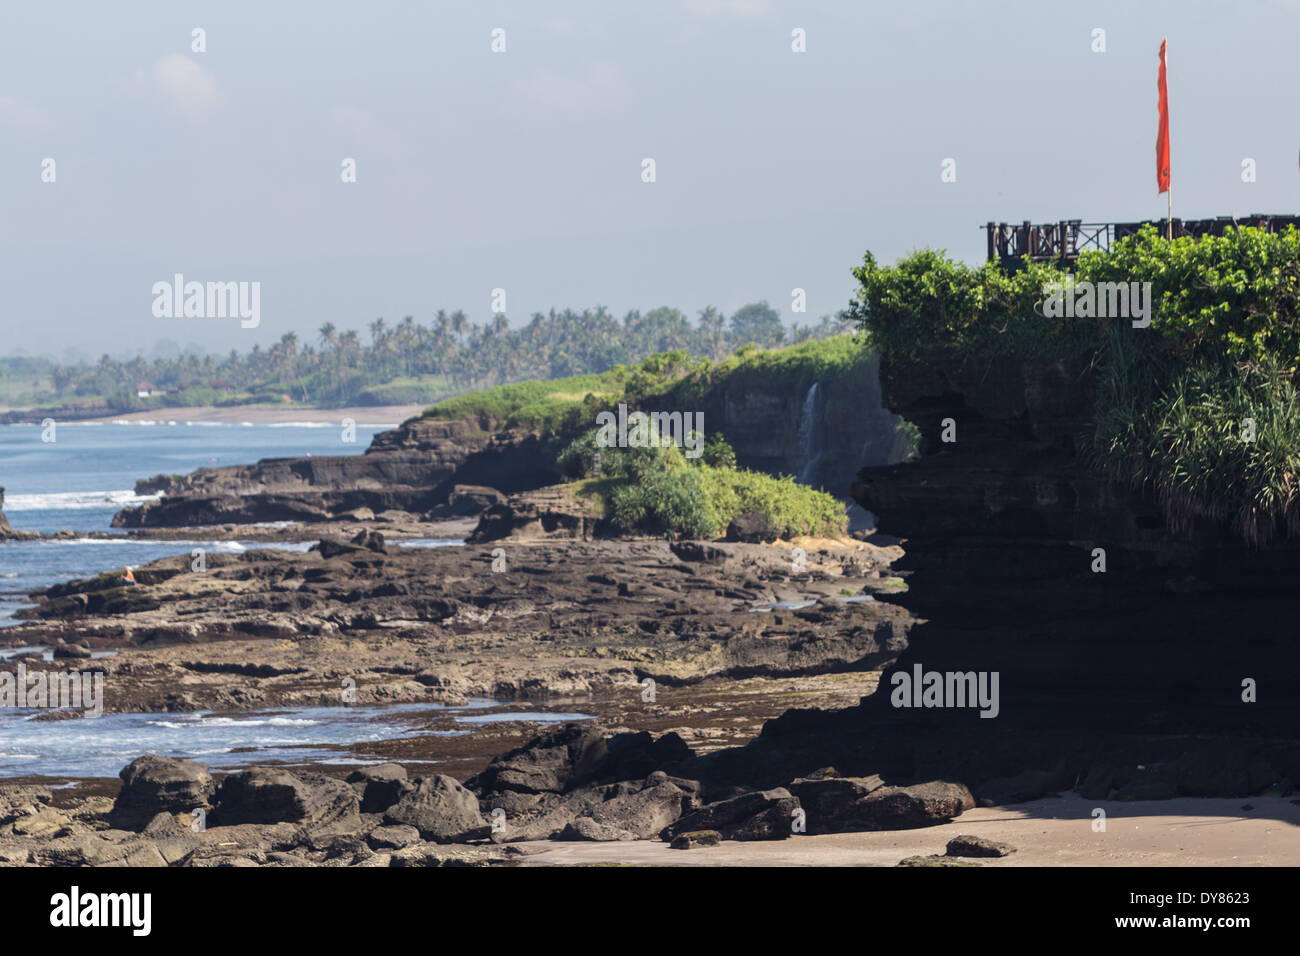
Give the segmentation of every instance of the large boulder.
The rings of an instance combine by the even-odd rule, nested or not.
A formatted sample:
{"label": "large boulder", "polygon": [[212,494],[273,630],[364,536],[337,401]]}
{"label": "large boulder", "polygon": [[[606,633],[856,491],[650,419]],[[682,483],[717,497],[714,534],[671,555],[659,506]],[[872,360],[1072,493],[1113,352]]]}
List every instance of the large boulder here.
{"label": "large boulder", "polygon": [[766,515],[759,511],[753,511],[738,515],[732,519],[726,530],[726,540],[732,542],[762,543],[774,540],[778,537]]}
{"label": "large boulder", "polygon": [[317,774],[295,774],[275,769],[255,768],[227,776],[216,793],[216,808],[210,818],[214,826],[245,824],[298,823],[314,829],[329,826],[341,829],[360,828],[359,798],[355,790],[344,781]]}
{"label": "large boulder", "polygon": [[800,807],[799,801],[786,788],[775,788],[767,791],[754,791],[710,804],[683,816],[660,832],[661,839],[671,841],[683,833],[701,830],[717,830],[723,839],[742,840],[763,840],[782,839],[791,835],[794,812]]}
{"label": "large boulder", "polygon": [[123,784],[110,815],[110,820],[114,826],[125,829],[141,829],[160,813],[187,813],[196,809],[209,807],[214,793],[214,785],[208,766],[190,760],[152,755],[145,755],[131,762],[119,774]]}
{"label": "large boulder", "polygon": [[385,813],[385,823],[391,825],[408,825],[416,828],[424,840],[440,843],[462,842],[482,835],[489,822],[481,814],[478,797],[450,776],[440,774],[417,779],[413,788]]}
{"label": "large boulder", "polygon": [[933,781],[904,787],[882,787],[869,794],[863,802],[863,818],[867,829],[905,829],[945,823],[975,806],[974,798],[964,785],[943,781]]}
{"label": "large boulder", "polygon": [[598,726],[571,723],[541,735],[521,747],[495,758],[484,771],[467,781],[467,785],[485,799],[510,811],[526,808],[542,795],[563,793],[602,782],[642,780],[654,771],[674,768],[693,754],[677,734],[670,733],[657,738],[646,732],[618,734],[608,738]]}
{"label": "large boulder", "polygon": [[578,817],[565,828],[560,838],[597,841],[649,839],[680,818],[688,793],[671,783],[664,781],[635,792],[617,796],[591,808],[586,814]]}
{"label": "large boulder", "polygon": [[868,801],[870,795],[885,786],[879,775],[864,778],[844,777],[832,777],[796,780],[787,788],[799,801],[806,814],[806,832],[813,834],[848,832],[875,828],[871,821],[871,807]]}
{"label": "large boulder", "polygon": [[405,768],[396,763],[387,763],[374,766],[362,768],[350,774],[345,780],[357,790],[360,800],[360,812],[365,813],[382,813],[397,803],[404,795],[412,790],[415,786],[408,780]]}

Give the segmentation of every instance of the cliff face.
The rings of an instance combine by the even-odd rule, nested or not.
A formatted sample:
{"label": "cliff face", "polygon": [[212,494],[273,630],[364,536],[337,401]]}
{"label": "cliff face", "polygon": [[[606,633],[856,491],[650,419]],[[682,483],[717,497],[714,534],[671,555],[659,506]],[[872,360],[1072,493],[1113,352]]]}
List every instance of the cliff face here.
{"label": "cliff face", "polygon": [[[947,374],[935,363],[883,369],[885,403],[922,429],[927,450],[919,462],[863,470],[853,492],[859,503],[877,513],[882,531],[904,536],[905,557],[896,565],[909,590],[896,600],[926,622],[913,628],[908,646],[866,707],[886,719],[901,721],[914,731],[956,734],[1005,755],[1038,739],[1043,761],[1064,759],[1070,746],[1081,749],[1126,735],[1148,735],[1151,740],[1183,734],[1233,735],[1242,739],[1300,741],[1300,651],[1294,622],[1300,550],[1293,542],[1253,551],[1220,530],[1200,528],[1187,538],[1172,535],[1151,500],[1099,478],[1081,463],[1074,444],[1090,402],[1088,373],[1063,362],[1005,362],[984,374]],[[1000,711],[995,719],[980,718],[974,709],[898,709],[889,703],[894,673],[914,674],[918,664],[927,672],[999,672]],[[1300,777],[1291,747],[1263,775]],[[942,442],[943,420],[952,419],[956,442]],[[1242,699],[1249,681],[1256,686],[1254,703]]]}
{"label": "cliff face", "polygon": [[[269,459],[250,465],[200,469],[188,475],[159,476],[137,483],[138,493],[164,492],[164,499],[118,512],[115,527],[167,527],[271,521],[323,521],[363,508],[437,515],[448,508],[453,485],[487,486],[508,495],[535,490],[563,480],[554,464],[559,445],[535,434],[499,432],[495,421],[416,419],[376,436],[364,455]],[[740,467],[792,476],[841,496],[847,496],[855,473],[863,466],[897,461],[902,455],[897,416],[882,408],[875,359],[815,382],[765,379],[754,375],[728,377],[686,408],[644,403],[644,410],[703,412],[705,438],[720,431],[732,443]]]}
{"label": "cliff face", "polygon": [[786,474],[838,496],[847,496],[856,472],[864,466],[887,464],[901,459],[903,450],[898,431],[899,417],[882,407],[877,360],[873,358],[857,363],[848,373],[829,375],[816,382],[770,380],[755,375],[735,376],[708,390],[689,410],[650,402],[646,410],[703,412],[705,437],[721,431],[736,452],[738,466],[771,474]]}
{"label": "cliff face", "polygon": [[[982,799],[1014,803],[1072,789],[1096,800],[1284,794],[1300,789],[1300,651],[1294,622],[1300,550],[1293,542],[1254,552],[1215,528],[1176,538],[1148,499],[1098,478],[1079,459],[1075,443],[1091,400],[1086,370],[1060,362],[1006,362],[989,370],[945,374],[941,361],[881,369],[885,403],[922,429],[926,453],[914,463],[863,469],[853,491],[857,502],[877,514],[882,531],[901,536],[905,554],[892,566],[907,582],[906,594],[876,597],[903,605],[918,619],[908,633],[908,644],[859,707],[841,711],[793,710],[768,723],[754,743],[700,758],[709,775],[766,787],[831,765],[842,775],[882,774],[891,780],[963,780]],[[996,673],[995,717],[948,695],[946,674],[969,674],[987,679]],[[945,675],[944,694],[927,707],[924,695],[900,693],[919,670]],[[942,442],[943,419],[953,419],[956,442]],[[1096,547],[1105,550],[1105,572],[1093,571]],[[1243,699],[1243,681],[1253,681],[1254,702]]]}
{"label": "cliff face", "polygon": [[466,420],[450,422],[416,419],[376,436],[364,455],[269,459],[250,465],[200,469],[187,475],[162,476],[137,483],[138,493],[164,492],[163,500],[120,511],[112,523],[117,527],[162,527],[269,521],[320,521],[364,507],[377,513],[389,509],[421,514],[447,506],[454,484],[487,485],[508,493],[552,483],[560,478],[549,465],[554,456],[546,442],[534,436],[495,435]]}

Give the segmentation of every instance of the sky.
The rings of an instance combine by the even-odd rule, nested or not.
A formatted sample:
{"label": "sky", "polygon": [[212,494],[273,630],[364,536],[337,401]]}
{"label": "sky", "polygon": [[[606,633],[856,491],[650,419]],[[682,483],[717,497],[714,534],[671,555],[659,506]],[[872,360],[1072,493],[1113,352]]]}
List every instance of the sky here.
{"label": "sky", "polygon": [[[808,322],[846,306],[864,250],[887,262],[926,246],[974,263],[985,255],[984,221],[1141,220],[1166,214],[1155,185],[1156,69],[1160,38],[1168,36],[1174,212],[1181,217],[1300,211],[1300,135],[1293,101],[1300,88],[1300,0],[1158,0],[1070,3],[1059,0],[655,0],[467,0],[463,2],[276,2],[144,0],[128,3],[6,3],[0,33],[0,353],[70,358],[152,351],[161,339],[220,352],[269,345],[289,330],[311,343],[324,322],[363,331],[373,319],[430,321],[438,308],[461,309],[479,323],[490,319],[494,290],[502,289],[512,326],[553,307],[700,311],[766,299],[790,322]],[[153,285],[181,273],[187,281],[260,282],[260,317],[255,328],[228,317],[155,317]],[[807,313],[792,312],[793,289],[805,290]],[[1255,160],[1255,182],[1242,182],[1242,160]],[[941,181],[946,159],[955,160],[956,181]],[[355,182],[343,182],[346,159],[355,161]],[[654,159],[654,182],[644,182],[644,159]]]}

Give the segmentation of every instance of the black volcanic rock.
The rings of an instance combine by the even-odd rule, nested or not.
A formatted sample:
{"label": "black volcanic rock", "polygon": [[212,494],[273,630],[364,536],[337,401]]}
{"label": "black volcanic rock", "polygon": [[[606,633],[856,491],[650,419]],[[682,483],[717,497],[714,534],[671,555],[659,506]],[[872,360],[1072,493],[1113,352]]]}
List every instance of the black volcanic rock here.
{"label": "black volcanic rock", "polygon": [[758,511],[753,511],[736,516],[728,525],[726,529],[726,540],[731,541],[741,541],[753,543],[760,543],[773,540],[778,537],[765,514]]}
{"label": "black volcanic rock", "polygon": [[359,799],[353,788],[341,780],[317,774],[297,774],[275,769],[255,768],[227,776],[217,790],[211,823],[218,826],[245,824],[300,823],[314,828],[330,825],[343,829],[359,827]]}
{"label": "black volcanic rock", "polygon": [[119,773],[123,785],[110,816],[115,825],[129,829],[142,828],[159,813],[186,813],[209,806],[214,792],[213,781],[207,766],[190,760],[152,755],[146,755],[135,759]]}
{"label": "black volcanic rock", "polygon": [[762,840],[783,839],[791,835],[794,812],[800,807],[799,800],[783,787],[764,791],[754,791],[707,805],[682,817],[661,832],[661,839],[670,842],[685,833],[703,830],[717,830],[723,839],[742,840]]}

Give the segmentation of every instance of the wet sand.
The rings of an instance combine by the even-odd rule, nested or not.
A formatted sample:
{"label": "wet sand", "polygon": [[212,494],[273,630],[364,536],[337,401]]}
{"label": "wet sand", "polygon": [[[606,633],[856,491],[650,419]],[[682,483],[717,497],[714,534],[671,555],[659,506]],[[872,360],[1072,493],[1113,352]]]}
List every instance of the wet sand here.
{"label": "wet sand", "polygon": [[[726,842],[711,848],[676,850],[657,840],[604,843],[533,842],[517,844],[530,850],[523,865],[623,864],[665,866],[894,866],[907,856],[943,854],[948,840],[963,833],[1010,844],[1017,850],[1006,858],[969,860],[987,867],[1066,866],[1300,866],[1300,804],[1289,798],[1206,799],[1196,798],[1134,802],[1092,801],[1071,795],[1007,807],[977,808],[944,825],[915,830],[796,836],[776,842]],[[1107,812],[1106,832],[1094,832],[1092,812],[1098,806]]]}

